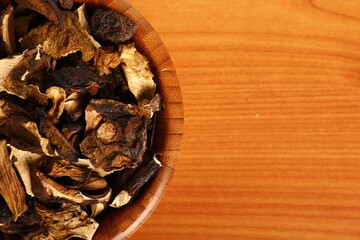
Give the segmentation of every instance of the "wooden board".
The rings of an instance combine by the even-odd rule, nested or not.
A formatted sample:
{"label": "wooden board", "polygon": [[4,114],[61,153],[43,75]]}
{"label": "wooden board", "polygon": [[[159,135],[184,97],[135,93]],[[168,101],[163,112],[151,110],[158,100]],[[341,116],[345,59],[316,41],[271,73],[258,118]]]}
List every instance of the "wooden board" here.
{"label": "wooden board", "polygon": [[181,156],[176,166],[174,177],[164,197],[151,217],[130,239],[137,240],[209,240],[213,239],[308,240],[360,240],[360,20],[360,5],[359,1],[323,0],[224,0],[174,0],[170,1],[130,0],[131,4],[153,25],[168,49],[176,68],[182,90],[185,114],[184,138]]}

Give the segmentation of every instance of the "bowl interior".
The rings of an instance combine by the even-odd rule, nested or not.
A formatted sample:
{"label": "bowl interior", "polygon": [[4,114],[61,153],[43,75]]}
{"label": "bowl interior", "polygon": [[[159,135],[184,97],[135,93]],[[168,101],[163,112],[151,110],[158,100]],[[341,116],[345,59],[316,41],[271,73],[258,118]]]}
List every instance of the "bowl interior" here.
{"label": "bowl interior", "polygon": [[[94,238],[95,240],[106,239],[127,239],[147,218],[154,210],[165,190],[173,173],[176,162],[181,146],[183,131],[183,109],[181,93],[179,84],[173,63],[163,43],[156,32],[141,14],[125,0],[74,0],[78,3],[86,3],[88,7],[95,8],[101,7],[102,8],[112,9],[121,13],[138,23],[139,27],[133,39],[139,51],[143,54],[150,60],[153,73],[155,74],[155,81],[157,85],[157,92],[164,96],[165,110],[156,115],[156,124],[153,139],[153,145],[152,150],[159,153],[159,159],[162,163],[163,167],[153,180],[142,190],[140,195],[136,198],[132,204],[119,209],[109,209],[99,216],[98,220],[100,226]],[[10,0],[1,0],[0,7],[5,6],[14,1]]]}

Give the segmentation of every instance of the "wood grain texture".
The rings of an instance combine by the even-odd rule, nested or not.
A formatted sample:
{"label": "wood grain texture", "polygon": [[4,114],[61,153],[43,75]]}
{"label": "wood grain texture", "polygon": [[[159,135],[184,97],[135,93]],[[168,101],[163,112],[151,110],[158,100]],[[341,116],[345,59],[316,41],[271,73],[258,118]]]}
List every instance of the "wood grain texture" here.
{"label": "wood grain texture", "polygon": [[196,0],[177,0],[169,1],[131,0],[131,4],[153,25],[168,49],[176,67],[183,95],[185,117],[184,142],[175,173],[166,193],[156,210],[148,220],[130,239],[137,240],[217,240],[221,239],[228,240],[360,240],[360,17],[360,5],[359,1],[321,0],[248,0],[236,1]]}

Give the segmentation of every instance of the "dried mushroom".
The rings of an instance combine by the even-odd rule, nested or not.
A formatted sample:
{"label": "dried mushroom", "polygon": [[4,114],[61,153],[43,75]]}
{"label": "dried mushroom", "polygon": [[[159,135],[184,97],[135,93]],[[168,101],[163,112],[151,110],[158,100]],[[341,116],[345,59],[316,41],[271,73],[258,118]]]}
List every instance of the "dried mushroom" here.
{"label": "dried mushroom", "polygon": [[128,84],[130,90],[136,98],[139,104],[148,103],[153,97],[155,93],[156,85],[153,80],[154,76],[150,70],[149,62],[143,55],[138,52],[133,43],[122,45],[120,57],[122,62],[122,67],[124,71]]}
{"label": "dried mushroom", "polygon": [[42,45],[45,52],[49,54],[52,58],[57,60],[68,55],[79,51],[82,52],[82,60],[86,62],[90,61],[93,57],[95,53],[96,48],[88,37],[88,33],[82,28],[76,15],[72,12],[62,11],[62,13],[65,17],[65,26],[60,28],[52,23],[47,23],[43,25],[37,27],[31,30],[24,38],[20,39],[20,42],[23,49],[31,48],[40,44]]}
{"label": "dried mushroom", "polygon": [[19,149],[29,151],[33,153],[44,154],[51,156],[54,155],[54,151],[50,145],[50,142],[45,138],[40,135],[37,125],[35,121],[31,115],[15,101],[13,97],[9,96],[4,96],[0,101],[0,131],[3,135],[7,136],[9,143]]}
{"label": "dried mushroom", "polygon": [[85,211],[82,210],[80,206],[65,203],[58,209],[49,209],[39,204],[35,204],[35,208],[40,217],[42,221],[42,229],[34,233],[28,235],[26,239],[29,240],[64,240],[72,238],[78,238],[87,240],[91,240],[95,232],[99,225],[96,221],[88,216]]}
{"label": "dried mushroom", "polygon": [[0,38],[0,43],[3,47],[2,52],[0,48],[0,58],[6,56],[14,55],[16,46],[15,45],[14,21],[14,17],[13,10],[14,12],[13,6],[9,5],[4,12],[0,14],[0,29],[1,33]]}
{"label": "dried mushroom", "polygon": [[59,26],[63,26],[65,24],[64,17],[61,11],[58,7],[53,0],[16,0],[20,5],[24,7],[29,8],[43,15],[49,20],[53,23]]}
{"label": "dried mushroom", "polygon": [[100,40],[106,42],[110,42],[114,44],[118,44],[118,43],[127,41],[133,36],[135,32],[138,27],[137,23],[133,22],[128,18],[113,10],[109,10],[97,9],[91,19],[91,23],[92,33]]}
{"label": "dried mushroom", "polygon": [[47,104],[47,97],[45,94],[41,93],[38,86],[30,84],[27,84],[27,80],[33,75],[38,72],[46,70],[50,67],[50,57],[45,53],[41,47],[37,47],[29,50],[25,50],[22,55],[16,55],[11,58],[1,59],[0,62],[1,69],[0,72],[0,89],[10,94],[15,95],[23,99],[28,99],[30,98],[42,105]]}
{"label": "dried mushroom", "polygon": [[126,183],[120,190],[120,191],[112,202],[109,206],[116,208],[118,208],[127,204],[132,200],[134,196],[136,196],[142,187],[160,170],[162,166],[160,161],[154,156],[152,161],[149,162],[145,165],[140,168]]}
{"label": "dried mushroom", "polygon": [[[154,92],[156,87],[147,59],[136,50],[134,43],[130,41],[138,26],[128,18],[112,10],[97,9],[92,15],[90,26],[88,21],[85,3],[73,12],[67,11],[74,7],[74,0],[16,0],[15,9],[10,5],[0,13],[0,175],[0,239],[51,240],[92,239],[98,225],[93,218],[99,215],[110,205],[117,208],[130,203],[148,181],[159,171],[161,164],[147,148],[151,148],[153,120],[154,113],[163,109],[163,98]],[[15,52],[20,46],[23,50],[22,55]]]}
{"label": "dried mushroom", "polygon": [[16,222],[19,217],[28,209],[26,202],[26,195],[23,187],[20,182],[12,165],[7,148],[5,140],[0,140],[0,172],[1,176],[0,181],[0,193],[6,202],[10,209],[12,213],[13,219]]}
{"label": "dried mushroom", "polygon": [[102,99],[100,100],[91,100],[86,109],[85,115],[86,121],[86,128],[85,132],[86,136],[80,145],[81,152],[90,159],[94,167],[102,169],[105,171],[120,170],[127,167],[135,167],[141,160],[146,147],[146,128],[149,120],[141,116],[136,106],[110,100]]}
{"label": "dried mushroom", "polygon": [[91,95],[91,96],[95,95],[102,86],[104,84],[104,80],[100,77],[91,71],[85,68],[68,67],[70,68],[64,68],[53,73],[48,76],[46,80],[48,82],[48,86],[56,86],[64,88],[67,94],[69,95],[76,92],[78,93]]}

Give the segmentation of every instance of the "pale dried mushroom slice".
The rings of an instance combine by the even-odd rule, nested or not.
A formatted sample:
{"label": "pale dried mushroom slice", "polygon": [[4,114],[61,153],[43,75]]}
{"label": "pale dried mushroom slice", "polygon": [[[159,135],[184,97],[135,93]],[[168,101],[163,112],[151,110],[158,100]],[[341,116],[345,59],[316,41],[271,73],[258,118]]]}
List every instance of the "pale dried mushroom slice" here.
{"label": "pale dried mushroom slice", "polygon": [[64,203],[62,205],[59,209],[52,210],[40,205],[36,203],[35,208],[40,217],[42,221],[42,231],[38,231],[34,233],[30,234],[25,238],[28,240],[66,240],[72,238],[78,238],[86,240],[91,240],[97,229],[99,225],[96,221],[87,215],[85,211],[82,210],[80,206]]}
{"label": "pale dried mushroom slice", "polygon": [[25,188],[26,192],[29,196],[33,197],[35,196],[32,190],[32,180],[31,175],[33,174],[32,171],[35,168],[41,166],[43,161],[46,161],[47,157],[45,156],[34,153],[32,153],[28,151],[24,151],[11,146],[11,149],[10,158],[16,168],[19,175]]}
{"label": "pale dried mushroom slice", "polygon": [[127,41],[133,36],[138,27],[138,24],[132,21],[128,18],[113,10],[97,9],[93,15],[91,19],[91,25],[92,31],[95,37],[104,42],[110,42],[114,44],[118,44],[118,43]]}
{"label": "pale dried mushroom slice", "polygon": [[2,197],[3,197],[12,213],[13,219],[15,222],[28,208],[26,201],[26,195],[23,187],[13,167],[11,162],[6,144],[6,140],[0,140],[0,176],[1,174],[0,181],[0,193]]}
{"label": "pale dried mushroom slice", "polygon": [[24,7],[29,8],[43,15],[50,21],[55,24],[59,26],[63,26],[65,23],[63,14],[53,0],[16,0],[20,5]]}
{"label": "pale dried mushroom slice", "polygon": [[23,51],[25,52],[21,55],[16,55],[11,58],[0,59],[0,64],[1,68],[0,73],[0,89],[10,94],[15,95],[23,99],[28,99],[30,98],[40,105],[47,105],[47,96],[39,91],[39,87],[31,84],[27,84],[28,79],[35,73],[49,69],[50,63],[51,58],[45,53],[41,47],[37,47],[30,50]]}
{"label": "pale dried mushroom slice", "polygon": [[109,206],[116,208],[122,207],[123,206],[129,203],[139,192],[144,185],[160,170],[162,166],[160,161],[154,156],[152,160],[143,166],[139,169],[137,171],[120,190],[120,192],[115,198]]}
{"label": "pale dried mushroom slice", "polygon": [[71,120],[75,121],[79,119],[79,118],[82,114],[86,106],[89,101],[89,97],[80,93],[76,92],[74,92],[67,97],[64,108],[67,113],[71,119]]}
{"label": "pale dried mushroom slice", "polygon": [[52,86],[54,87],[51,87],[46,90],[46,94],[48,97],[52,102],[52,106],[47,113],[49,119],[55,123],[57,123],[64,110],[66,98],[66,93],[64,89],[60,87]]}
{"label": "pale dried mushroom slice", "polygon": [[1,13],[0,18],[0,29],[1,33],[0,38],[0,44],[2,44],[4,49],[4,53],[0,53],[0,57],[9,56],[14,54],[16,50],[15,38],[14,25],[14,12],[13,14],[14,9],[10,4],[6,9],[6,10]]}
{"label": "pale dried mushroom slice", "polygon": [[147,138],[146,129],[150,120],[140,115],[137,106],[105,99],[96,100],[92,99],[86,108],[85,115],[87,125],[84,139],[80,145],[81,152],[90,159],[94,167],[101,169],[106,172],[114,170],[120,170],[129,167],[134,167],[141,161],[146,148],[146,142]]}
{"label": "pale dried mushroom slice", "polygon": [[88,22],[88,18],[86,12],[86,6],[87,5],[83,4],[75,11],[75,14],[77,14],[79,21],[80,25],[84,28],[87,33],[89,38],[96,48],[97,48],[101,47],[100,43],[97,42],[90,33],[91,33],[91,30]]}
{"label": "pale dried mushroom slice", "polygon": [[60,28],[50,22],[32,29],[24,38],[20,39],[20,42],[23,49],[31,48],[40,44],[43,45],[44,51],[49,54],[52,58],[57,60],[68,55],[79,51],[82,52],[82,60],[86,62],[90,61],[93,57],[95,53],[96,48],[93,44],[89,38],[87,33],[80,24],[78,18],[74,13],[66,11],[61,11],[65,17],[66,22],[65,26]]}
{"label": "pale dried mushroom slice", "polygon": [[49,140],[45,138],[40,135],[39,130],[35,121],[29,113],[23,108],[10,96],[6,96],[0,99],[0,132],[4,135],[8,137],[9,143],[17,148],[35,153],[41,154],[45,154],[49,156],[54,156],[54,151],[50,144]]}
{"label": "pale dried mushroom slice", "polygon": [[125,74],[128,84],[130,90],[134,95],[140,105],[148,104],[155,95],[156,85],[153,80],[154,76],[150,69],[149,62],[146,57],[139,53],[135,47],[135,43],[130,43],[122,46],[121,45],[120,56],[122,64],[121,65]]}
{"label": "pale dried mushroom slice", "polygon": [[120,56],[118,52],[116,51],[115,51],[114,47],[101,47],[96,50],[96,51],[94,59],[94,65],[103,68],[115,68],[119,66],[121,62]]}

